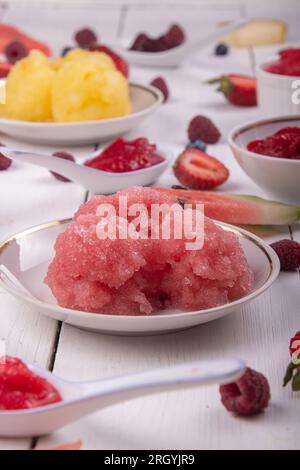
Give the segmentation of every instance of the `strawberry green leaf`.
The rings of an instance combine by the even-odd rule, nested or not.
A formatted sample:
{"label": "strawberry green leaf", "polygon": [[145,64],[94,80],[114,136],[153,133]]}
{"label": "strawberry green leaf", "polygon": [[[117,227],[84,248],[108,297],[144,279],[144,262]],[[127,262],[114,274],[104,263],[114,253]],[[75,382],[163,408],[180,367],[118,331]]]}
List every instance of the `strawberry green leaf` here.
{"label": "strawberry green leaf", "polygon": [[292,383],[292,390],[295,391],[300,391],[300,370],[298,370],[298,372],[294,375]]}
{"label": "strawberry green leaf", "polygon": [[284,388],[290,381],[291,381],[293,377],[293,374],[294,370],[298,367],[293,363],[291,362],[288,366],[286,371],[283,383]]}

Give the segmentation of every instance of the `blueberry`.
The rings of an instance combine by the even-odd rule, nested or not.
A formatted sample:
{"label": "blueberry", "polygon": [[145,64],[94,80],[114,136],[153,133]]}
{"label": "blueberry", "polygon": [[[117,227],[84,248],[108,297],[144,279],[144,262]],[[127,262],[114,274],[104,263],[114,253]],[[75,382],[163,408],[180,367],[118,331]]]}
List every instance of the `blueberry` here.
{"label": "blueberry", "polygon": [[66,47],[62,50],[61,55],[61,57],[63,57],[74,48],[69,46],[67,47]]}
{"label": "blueberry", "polygon": [[190,142],[187,146],[186,148],[192,148],[205,152],[206,150],[206,143],[199,139],[192,142]]}
{"label": "blueberry", "polygon": [[219,43],[215,48],[215,55],[219,56],[223,56],[228,54],[229,50],[229,48],[226,44],[222,43]]}

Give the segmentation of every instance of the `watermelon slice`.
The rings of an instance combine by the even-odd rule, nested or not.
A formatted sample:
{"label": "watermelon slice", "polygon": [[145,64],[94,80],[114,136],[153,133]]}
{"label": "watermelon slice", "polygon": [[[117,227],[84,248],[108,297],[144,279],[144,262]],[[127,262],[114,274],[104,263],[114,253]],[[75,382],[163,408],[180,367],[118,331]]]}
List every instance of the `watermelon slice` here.
{"label": "watermelon slice", "polygon": [[8,75],[12,67],[12,65],[8,63],[4,62],[0,62],[0,79],[2,78],[6,78]]}
{"label": "watermelon slice", "polygon": [[36,449],[36,450],[59,451],[64,451],[69,450],[73,451],[76,450],[80,450],[82,446],[82,442],[80,441],[75,441],[77,442],[67,443],[61,444],[51,448],[45,449]]}
{"label": "watermelon slice", "polygon": [[264,199],[250,195],[237,195],[218,192],[200,191],[194,191],[181,189],[155,188],[160,191],[170,194],[174,194],[174,202],[179,201],[182,203],[197,204],[195,203],[204,204],[205,215],[209,217],[223,222],[241,225],[291,225],[300,219],[300,207]]}
{"label": "watermelon slice", "polygon": [[13,41],[17,40],[21,42],[30,50],[35,49],[39,50],[48,56],[52,55],[49,47],[45,44],[41,42],[36,40],[28,35],[24,33],[15,27],[4,23],[0,23],[0,53],[4,53],[6,46]]}

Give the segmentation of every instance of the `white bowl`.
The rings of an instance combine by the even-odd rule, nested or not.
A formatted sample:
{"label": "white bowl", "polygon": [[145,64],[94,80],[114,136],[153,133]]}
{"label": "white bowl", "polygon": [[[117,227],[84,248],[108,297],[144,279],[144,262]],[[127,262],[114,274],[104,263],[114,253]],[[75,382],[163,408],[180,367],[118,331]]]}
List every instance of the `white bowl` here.
{"label": "white bowl", "polygon": [[[258,66],[257,71],[257,84],[258,102],[260,110],[263,116],[300,115],[300,102],[296,95],[300,84],[300,77],[275,74],[267,71],[265,68],[278,60],[278,57],[273,57]],[[298,87],[296,82],[298,79]]]}
{"label": "white bowl", "polygon": [[237,161],[241,167],[249,177],[272,197],[280,201],[300,205],[300,160],[296,160],[266,156],[258,154],[247,150],[247,144],[251,141],[257,139],[261,139],[271,135],[282,128],[291,126],[296,127],[300,127],[300,115],[296,116],[292,116],[273,118],[268,118],[256,121],[251,121],[236,127],[232,131],[229,137],[229,144]]}
{"label": "white bowl", "polygon": [[56,145],[76,145],[93,144],[111,139],[121,135],[136,127],[142,121],[156,110],[162,103],[164,98],[162,94],[157,88],[150,86],[145,86],[133,83],[130,83],[129,88],[132,107],[132,111],[129,115],[117,118],[94,121],[65,123],[46,123],[30,122],[6,119],[0,119],[0,132],[21,140],[39,144]]}
{"label": "white bowl", "polygon": [[0,245],[0,266],[4,265],[13,276],[9,277],[0,268],[0,286],[41,313],[57,320],[62,321],[74,326],[97,332],[122,335],[140,335],[165,333],[188,328],[217,319],[232,313],[239,312],[244,305],[251,301],[270,287],[277,277],[280,269],[279,259],[272,248],[256,236],[244,230],[225,224],[217,223],[226,230],[234,231],[239,237],[248,262],[254,273],[254,283],[252,292],[239,300],[214,308],[203,310],[186,312],[178,311],[162,311],[150,316],[124,316],[90,313],[63,308],[58,305],[50,290],[43,281],[50,263],[54,255],[54,244],[58,234],[65,230],[70,220],[52,222],[31,228],[8,239]]}

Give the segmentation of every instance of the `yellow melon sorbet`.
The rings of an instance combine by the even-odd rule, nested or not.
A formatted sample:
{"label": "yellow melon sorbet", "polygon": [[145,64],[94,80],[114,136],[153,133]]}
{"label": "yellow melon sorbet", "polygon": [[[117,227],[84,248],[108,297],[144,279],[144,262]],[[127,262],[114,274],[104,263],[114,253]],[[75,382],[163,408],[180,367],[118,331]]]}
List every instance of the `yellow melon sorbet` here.
{"label": "yellow melon sorbet", "polygon": [[55,73],[50,65],[47,57],[42,53],[38,51],[32,51],[29,56],[17,63],[12,69],[7,79],[6,86],[6,105],[0,105],[0,116],[12,119],[28,121],[52,121],[52,89]]}
{"label": "yellow melon sorbet", "polygon": [[91,52],[79,49],[73,49],[65,57],[56,59],[50,62],[48,58],[40,52],[32,51],[28,57],[18,62],[11,71],[7,79],[6,94],[6,104],[0,107],[0,116],[12,119],[46,122],[48,121],[63,122],[90,121],[124,116],[130,113],[131,109],[129,97],[129,88],[127,79],[117,70],[112,60],[107,54],[100,52]]}

